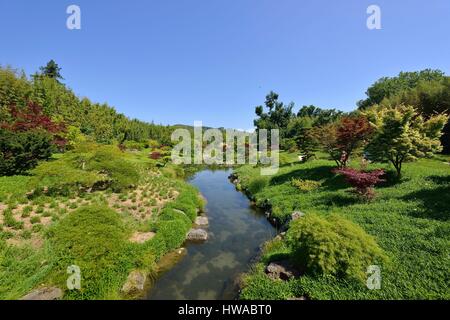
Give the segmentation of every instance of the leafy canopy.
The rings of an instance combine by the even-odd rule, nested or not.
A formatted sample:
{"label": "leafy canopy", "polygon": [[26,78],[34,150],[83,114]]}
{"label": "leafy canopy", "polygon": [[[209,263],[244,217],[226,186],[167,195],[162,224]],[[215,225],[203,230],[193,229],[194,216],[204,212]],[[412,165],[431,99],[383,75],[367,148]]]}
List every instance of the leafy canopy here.
{"label": "leafy canopy", "polygon": [[382,162],[388,162],[392,163],[396,170],[399,178],[401,175],[402,164],[407,161],[412,161],[422,158],[431,156],[433,153],[441,151],[442,147],[439,139],[442,134],[442,130],[447,120],[447,116],[442,114],[432,116],[426,120],[418,113],[414,107],[405,105],[387,106],[381,106],[377,105],[364,112],[373,127],[375,132],[366,149],[371,160]]}

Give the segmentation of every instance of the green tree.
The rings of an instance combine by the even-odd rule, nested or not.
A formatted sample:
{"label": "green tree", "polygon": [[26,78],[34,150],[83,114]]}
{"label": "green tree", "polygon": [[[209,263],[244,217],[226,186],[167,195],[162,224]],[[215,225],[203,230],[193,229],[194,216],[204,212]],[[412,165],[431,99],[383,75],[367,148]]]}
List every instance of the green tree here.
{"label": "green tree", "polygon": [[45,65],[47,66],[40,67],[41,74],[42,76],[57,80],[57,81],[62,80],[64,80],[60,73],[61,69],[57,63],[52,59]]}
{"label": "green tree", "polygon": [[56,150],[52,135],[42,130],[35,130],[20,132],[15,132],[0,128],[0,176],[6,175],[9,176],[23,173],[37,165],[39,160],[48,160]]}
{"label": "green tree", "polygon": [[[443,113],[450,114],[450,77],[445,77],[444,79],[431,81],[421,80],[415,88],[405,90],[389,98],[385,98],[382,103],[386,105],[397,105],[402,104],[414,106],[426,119],[436,114]],[[443,135],[441,138],[444,153],[450,153],[450,118],[449,120],[444,128]]]}
{"label": "green tree", "polygon": [[375,161],[386,162],[390,162],[396,170],[398,178],[401,178],[401,172],[403,163],[407,161],[412,161],[426,157],[431,156],[433,152],[438,152],[442,149],[439,138],[442,134],[442,130],[447,120],[447,115],[442,114],[432,116],[426,120],[417,111],[413,106],[399,105],[389,107],[383,106],[375,106],[369,109],[364,112],[374,129],[374,135],[367,146],[366,150],[370,159]]}
{"label": "green tree", "polygon": [[259,118],[254,120],[254,124],[258,130],[263,129],[271,130],[272,129],[280,129],[280,138],[282,139],[286,137],[287,128],[289,123],[293,116],[292,110],[294,106],[293,102],[288,105],[286,105],[278,100],[280,95],[272,91],[266,96],[265,106],[268,110],[266,113],[263,106],[256,106],[255,112],[258,117]]}
{"label": "green tree", "polygon": [[414,88],[422,81],[440,81],[445,78],[445,74],[439,70],[425,69],[425,70],[414,72],[401,72],[397,77],[384,77],[375,82],[366,92],[367,98],[358,102],[359,109],[364,109],[376,104],[380,104],[383,100],[383,99],[391,97],[405,90]]}

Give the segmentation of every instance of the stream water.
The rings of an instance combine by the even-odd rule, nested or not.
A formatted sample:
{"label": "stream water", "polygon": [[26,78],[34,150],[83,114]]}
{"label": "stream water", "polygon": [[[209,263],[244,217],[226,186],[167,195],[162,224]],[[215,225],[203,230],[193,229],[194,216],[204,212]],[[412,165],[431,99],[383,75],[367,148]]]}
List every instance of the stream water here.
{"label": "stream water", "polygon": [[231,170],[222,170],[216,171],[206,170],[196,174],[189,182],[196,186],[207,200],[206,210],[209,221],[208,233],[210,238],[204,243],[195,243],[187,242],[185,245],[187,252],[183,258],[168,270],[161,274],[147,294],[147,299],[162,300],[195,300],[199,299],[212,300],[234,299],[237,295],[237,277],[242,273],[248,271],[253,258],[258,254],[260,245],[274,236],[275,231],[262,213],[252,206],[246,196],[236,190],[234,186],[228,181]]}

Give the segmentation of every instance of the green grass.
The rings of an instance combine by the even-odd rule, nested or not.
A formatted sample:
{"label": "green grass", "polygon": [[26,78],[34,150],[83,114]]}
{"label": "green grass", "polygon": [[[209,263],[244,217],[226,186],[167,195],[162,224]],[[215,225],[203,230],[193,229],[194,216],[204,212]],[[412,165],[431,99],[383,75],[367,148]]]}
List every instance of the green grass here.
{"label": "green grass", "polygon": [[[64,299],[115,299],[128,298],[121,295],[120,290],[131,270],[139,269],[151,273],[155,271],[155,262],[165,254],[181,246],[185,240],[185,236],[197,214],[203,207],[203,203],[198,197],[198,191],[184,181],[166,175],[150,176],[147,171],[141,171],[143,183],[157,183],[165,189],[172,188],[177,191],[178,197],[166,203],[166,207],[155,210],[151,220],[144,222],[138,222],[132,219],[131,213],[124,212],[119,213],[105,205],[113,191],[121,182],[130,192],[120,194],[120,200],[134,199],[134,207],[144,215],[145,209],[137,206],[137,185],[130,186],[136,182],[134,177],[130,180],[124,168],[117,168],[118,162],[109,161],[104,155],[99,154],[100,160],[92,165],[109,171],[109,175],[115,180],[108,190],[89,193],[70,192],[66,194],[56,187],[54,193],[44,194],[33,194],[30,206],[26,194],[37,181],[45,186],[46,182],[39,181],[38,176],[44,172],[34,171],[37,176],[0,178],[0,202],[8,206],[3,212],[4,218],[3,224],[0,228],[0,299],[18,299],[40,285],[57,286],[65,291]],[[82,269],[81,291],[66,291],[67,267],[76,264]],[[52,171],[52,175],[45,178],[55,186],[63,186],[67,183],[78,183],[78,175]],[[157,236],[143,244],[129,242],[130,236],[136,230],[144,232],[155,231]],[[27,204],[19,214],[26,218],[30,217],[31,229],[23,230],[24,224],[13,217],[12,210],[20,203]],[[133,154],[123,154],[124,159],[140,169],[147,167],[148,158],[140,155],[137,160]],[[30,247],[27,241],[36,235],[43,237],[43,246],[38,248]],[[6,240],[12,238],[25,241],[20,245],[7,244]],[[52,217],[50,226],[44,226],[41,222],[42,217]],[[52,164],[41,163],[40,168],[54,167],[55,163],[65,159],[61,157]],[[93,204],[87,205],[78,198],[80,194],[85,199],[91,200]],[[154,199],[146,199],[152,206],[157,204]],[[65,203],[73,212],[59,206]],[[4,229],[11,227],[19,231],[12,232]],[[183,210],[186,214],[177,213],[174,209]],[[33,208],[38,215],[32,215]]]}
{"label": "green grass", "polygon": [[10,246],[0,239],[0,299],[4,300],[17,299],[29,292],[43,281],[49,274],[52,269],[53,264],[52,257],[49,253],[46,247],[39,250],[29,247],[20,247]]}
{"label": "green grass", "polygon": [[[333,213],[340,215],[358,224],[368,233],[372,235],[391,260],[390,267],[382,271],[382,290],[368,290],[364,285],[352,283],[332,277],[305,276],[287,283],[270,281],[264,274],[264,265],[279,256],[280,250],[290,256],[290,249],[285,247],[266,248],[261,261],[245,279],[245,285],[241,298],[246,299],[261,299],[284,298],[305,295],[313,299],[450,299],[450,291],[448,287],[450,268],[449,250],[450,246],[450,166],[443,164],[441,160],[423,160],[405,165],[402,181],[396,183],[392,178],[382,185],[376,188],[377,198],[370,203],[361,203],[355,195],[349,193],[350,189],[343,179],[331,173],[334,163],[323,158],[302,164],[294,164],[281,167],[279,173],[271,178],[268,185],[254,194],[258,205],[272,209],[273,216],[280,221],[286,221],[290,214],[295,210],[327,216]],[[253,180],[259,179],[259,169],[244,165],[236,170],[244,190],[250,187]],[[291,184],[292,179],[299,179],[317,181],[321,183],[321,188],[313,192],[301,193]],[[386,165],[372,164],[370,168],[383,167],[390,170]]]}

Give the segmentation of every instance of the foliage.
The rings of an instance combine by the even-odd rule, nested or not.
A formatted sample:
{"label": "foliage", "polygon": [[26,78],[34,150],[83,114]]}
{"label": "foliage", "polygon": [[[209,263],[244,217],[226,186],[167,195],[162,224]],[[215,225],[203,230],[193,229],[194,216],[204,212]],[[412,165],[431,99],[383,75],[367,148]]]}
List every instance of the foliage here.
{"label": "foliage", "polygon": [[368,156],[371,160],[384,162],[388,161],[393,164],[397,172],[397,175],[400,179],[403,162],[412,161],[425,157],[431,156],[433,152],[437,152],[442,150],[439,139],[442,134],[442,130],[447,119],[447,115],[435,115],[426,120],[411,106],[399,105],[387,107],[385,106],[375,106],[364,112],[374,128],[375,133],[367,147]]}
{"label": "foliage", "polygon": [[41,74],[39,75],[46,77],[57,80],[64,80],[60,73],[61,69],[58,65],[54,60],[50,60],[46,65],[46,66],[40,68]]}
{"label": "foliage", "polygon": [[302,128],[297,131],[297,134],[295,138],[298,150],[303,157],[304,155],[304,161],[307,161],[315,156],[316,153],[319,149],[319,145],[318,141],[314,137],[314,130],[311,128]]}
{"label": "foliage", "polygon": [[419,82],[424,81],[430,81],[441,80],[445,77],[443,71],[437,70],[426,69],[418,72],[401,72],[398,76],[390,78],[391,77],[384,77],[375,82],[372,86],[368,88],[366,94],[368,98],[359,102],[358,103],[360,109],[364,109],[374,105],[379,104],[386,98],[388,98],[405,90],[416,87]]}
{"label": "foliage", "polygon": [[169,144],[172,127],[143,122],[135,119],[130,119],[116,112],[112,107],[105,104],[93,103],[86,98],[80,99],[68,88],[58,81],[56,71],[53,67],[45,72],[46,76],[36,75],[30,81],[24,74],[9,68],[0,68],[0,119],[10,121],[8,110],[10,106],[16,106],[19,112],[26,107],[29,101],[42,106],[44,115],[62,120],[67,125],[79,128],[82,134],[100,143],[107,143],[133,141],[146,143],[150,138],[163,144]]}
{"label": "foliage", "polygon": [[280,130],[280,138],[283,139],[286,135],[285,129],[288,126],[289,122],[293,115],[292,110],[294,106],[292,103],[286,106],[283,102],[278,101],[279,95],[272,91],[266,96],[265,106],[268,110],[268,113],[264,112],[264,106],[259,106],[255,108],[255,113],[259,118],[254,121],[254,124],[257,129],[265,129],[269,130],[276,129]]}
{"label": "foliage", "polygon": [[267,177],[259,176],[261,177],[257,177],[251,181],[248,187],[248,191],[253,195],[259,192],[263,189],[268,185],[268,179]]}
{"label": "foliage", "polygon": [[321,145],[324,150],[329,153],[331,157],[336,163],[339,168],[346,167],[352,154],[359,148],[363,146],[373,131],[367,119],[362,116],[353,116],[351,117],[344,117],[335,123],[331,123],[319,128],[315,128],[312,133],[317,143]]}
{"label": "foliage", "polygon": [[357,279],[364,282],[367,269],[370,265],[381,265],[386,261],[386,257],[375,241],[373,237],[369,236],[361,227],[337,215],[332,215],[327,219],[325,219],[313,214],[309,214],[301,219],[297,220],[292,223],[287,235],[288,243],[292,248],[293,260],[299,268],[313,274],[327,275],[333,275],[340,278]]}
{"label": "foliage", "polygon": [[341,118],[345,114],[343,112],[335,109],[322,109],[315,106],[311,105],[309,106],[304,106],[299,110],[297,114],[297,118],[302,119],[309,119],[311,122],[311,127],[316,126],[322,126],[331,123],[335,122]]}
{"label": "foliage", "polygon": [[310,180],[298,179],[293,178],[291,181],[291,185],[296,188],[302,192],[310,192],[316,190],[321,187],[321,182],[317,181]]}
{"label": "foliage", "polygon": [[56,151],[56,147],[62,148],[66,142],[60,135],[65,129],[64,125],[56,123],[47,116],[43,114],[41,107],[34,103],[30,103],[24,108],[19,110],[16,106],[9,107],[9,117],[0,123],[0,175],[11,175],[23,173],[36,166],[39,160],[44,160],[49,159],[52,153]]}
{"label": "foliage", "polygon": [[[450,115],[450,77],[446,77],[443,79],[431,81],[422,80],[418,82],[416,87],[402,91],[395,95],[384,99],[382,102],[383,105],[398,105],[402,104],[414,106],[419,113],[427,119],[437,114],[445,114]],[[450,153],[450,119],[448,119],[441,138],[441,142],[444,149],[444,153]]]}
{"label": "foliage", "polygon": [[84,143],[56,160],[45,163],[41,163],[33,172],[33,176],[29,186],[37,192],[41,192],[45,190],[48,194],[61,194],[66,195],[92,189],[104,189],[111,188],[112,191],[118,192],[137,184],[140,178],[139,166],[129,161],[124,153],[114,146],[103,146],[92,143]]}
{"label": "foliage", "polygon": [[56,150],[54,145],[52,136],[46,132],[41,130],[37,130],[21,132],[14,132],[0,128],[0,175],[4,175],[9,176],[24,173],[37,165],[39,160],[48,160]]}
{"label": "foliage", "polygon": [[334,170],[335,173],[342,174],[347,182],[353,187],[356,193],[365,199],[370,200],[375,196],[374,187],[385,180],[379,178],[385,174],[384,170],[376,170],[368,172],[366,171],[360,171],[350,168],[342,168],[344,169]]}
{"label": "foliage", "polygon": [[[390,78],[385,77],[379,80],[368,89],[366,93],[368,98],[358,103],[360,109],[363,110],[377,104],[392,105],[398,105],[402,104],[414,106],[426,119],[436,114],[443,113],[450,114],[450,77],[446,76],[442,71],[438,70],[425,69],[417,72],[401,72],[398,76]],[[444,134],[441,139],[442,144],[446,153],[450,153],[450,122],[448,119]]]}

